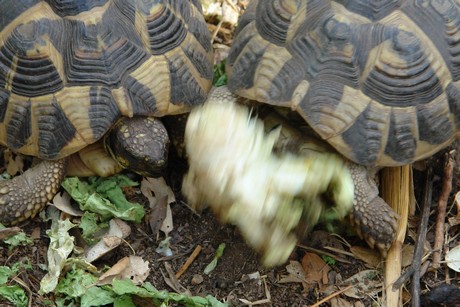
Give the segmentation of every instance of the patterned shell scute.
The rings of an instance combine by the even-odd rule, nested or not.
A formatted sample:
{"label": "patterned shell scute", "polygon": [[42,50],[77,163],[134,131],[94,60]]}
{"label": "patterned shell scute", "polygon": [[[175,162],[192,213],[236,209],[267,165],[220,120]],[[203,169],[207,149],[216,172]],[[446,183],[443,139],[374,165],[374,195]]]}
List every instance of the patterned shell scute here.
{"label": "patterned shell scute", "polygon": [[293,0],[253,0],[240,21],[227,63],[230,89],[240,95],[266,103],[292,108],[301,114],[305,120],[322,137],[348,158],[360,164],[371,166],[388,166],[405,164],[431,155],[451,142],[460,132],[460,0],[437,1],[415,0],[400,1],[392,0],[381,1],[341,0],[334,1],[316,0],[301,1]]}
{"label": "patterned shell scute", "polygon": [[103,5],[110,0],[100,0],[86,1],[64,0],[46,0],[55,13],[61,17],[72,16],[78,15],[80,13],[88,11],[95,7],[99,6],[103,6]]}
{"label": "patterned shell scute", "polygon": [[22,153],[46,159],[54,159],[64,157],[101,138],[120,116],[161,116],[186,112],[193,105],[203,103],[210,88],[213,74],[211,41],[199,1],[167,0],[98,0],[94,1],[74,0],[59,1],[1,0],[0,23],[0,143]]}

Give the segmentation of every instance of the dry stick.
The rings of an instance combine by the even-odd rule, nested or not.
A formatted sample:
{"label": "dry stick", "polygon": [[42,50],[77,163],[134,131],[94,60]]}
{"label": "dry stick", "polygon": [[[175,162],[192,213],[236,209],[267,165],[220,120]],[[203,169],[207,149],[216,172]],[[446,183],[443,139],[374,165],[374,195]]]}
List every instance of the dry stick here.
{"label": "dry stick", "polygon": [[[228,5],[234,10],[237,12],[239,11],[238,7],[234,4],[233,3],[233,2],[229,0],[225,0],[225,1],[227,4]],[[222,7],[223,6],[226,4],[222,3]]]}
{"label": "dry stick", "polygon": [[401,306],[400,289],[394,291],[391,286],[401,273],[402,251],[402,247],[406,233],[409,207],[413,201],[412,169],[410,164],[398,167],[384,168],[382,171],[382,197],[393,209],[400,217],[398,224],[398,228],[395,241],[389,250],[386,259],[385,272],[386,306]]}
{"label": "dry stick", "polygon": [[411,306],[416,307],[420,306],[420,279],[421,273],[420,271],[424,245],[425,240],[428,226],[432,190],[431,186],[432,178],[432,171],[429,167],[426,177],[425,190],[423,202],[422,221],[419,227],[418,232],[418,238],[416,243],[413,262],[411,267],[414,271],[412,278],[411,289],[411,298],[412,296]]}
{"label": "dry stick", "polygon": [[266,280],[266,275],[262,276],[264,277],[261,277],[264,284],[265,291],[266,297],[267,298],[256,301],[252,302],[245,299],[239,299],[241,302],[249,306],[263,305],[267,305],[271,303],[271,296]]}
{"label": "dry stick", "polygon": [[215,40],[217,36],[217,35],[221,28],[223,23],[223,17],[219,22],[215,28],[214,32],[213,32],[211,41],[213,44]]}
{"label": "dry stick", "polygon": [[26,289],[29,294],[28,299],[29,297],[29,300],[28,307],[32,306],[32,297],[33,293],[27,284],[21,279],[17,277],[13,277],[13,280],[24,288]]}
{"label": "dry stick", "polygon": [[440,265],[442,250],[444,239],[445,223],[447,203],[449,197],[452,189],[452,180],[453,174],[454,160],[453,156],[454,150],[445,155],[444,177],[443,180],[441,193],[438,202],[438,212],[436,220],[435,229],[435,239],[433,249],[433,268],[438,269]]}
{"label": "dry stick", "polygon": [[202,249],[203,248],[199,245],[198,244],[190,256],[175,275],[178,280],[182,274],[183,275],[188,268],[193,262],[201,251]]}
{"label": "dry stick", "polygon": [[222,26],[224,18],[225,13],[224,6],[223,2],[221,2],[222,6],[222,10],[221,8],[222,13],[222,17],[214,31],[212,35],[211,42],[211,43],[215,43],[214,42],[218,33]]}
{"label": "dry stick", "polygon": [[[330,257],[337,261],[344,263],[351,264],[351,262],[336,255],[322,250],[313,248],[305,245],[299,244],[297,244],[297,247],[301,248],[307,251],[312,252]],[[339,251],[342,253],[346,255],[354,257],[352,253],[348,253],[344,251]]]}
{"label": "dry stick", "polygon": [[318,307],[322,304],[339,295],[344,292],[345,292],[350,289],[353,288],[353,285],[350,285],[342,289],[341,290],[331,294],[321,300],[310,306],[311,307]]}
{"label": "dry stick", "polygon": [[413,261],[411,265],[398,279],[393,285],[393,289],[397,289],[407,282],[407,281],[413,274],[412,287],[411,291],[412,293],[412,306],[417,306],[418,296],[413,294],[419,292],[420,286],[419,279],[421,274],[420,270],[428,225],[432,193],[432,183],[433,177],[432,168],[427,169],[424,191],[424,195],[421,204],[421,221],[417,231],[417,239],[415,243]]}

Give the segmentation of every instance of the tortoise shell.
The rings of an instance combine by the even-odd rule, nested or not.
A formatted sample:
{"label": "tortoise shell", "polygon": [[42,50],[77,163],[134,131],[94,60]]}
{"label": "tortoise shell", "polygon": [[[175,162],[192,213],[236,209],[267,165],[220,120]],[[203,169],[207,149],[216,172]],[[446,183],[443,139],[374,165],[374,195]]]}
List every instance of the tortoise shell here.
{"label": "tortoise shell", "polygon": [[146,0],[68,0],[64,1],[14,0],[2,0],[0,14],[0,143],[16,151],[46,159],[62,158],[100,139],[121,116],[161,116],[186,112],[193,105],[203,103],[211,86],[212,75],[212,49],[209,32],[202,16],[201,6],[198,0],[185,1],[179,0],[150,1]]}
{"label": "tortoise shell", "polygon": [[227,61],[230,90],[251,99],[296,110],[315,131],[349,159],[361,164],[371,166],[388,166],[405,164],[431,155],[451,142],[459,132],[460,108],[460,1],[393,0],[379,1],[349,0],[328,1],[322,0],[253,0],[240,20],[235,39]]}

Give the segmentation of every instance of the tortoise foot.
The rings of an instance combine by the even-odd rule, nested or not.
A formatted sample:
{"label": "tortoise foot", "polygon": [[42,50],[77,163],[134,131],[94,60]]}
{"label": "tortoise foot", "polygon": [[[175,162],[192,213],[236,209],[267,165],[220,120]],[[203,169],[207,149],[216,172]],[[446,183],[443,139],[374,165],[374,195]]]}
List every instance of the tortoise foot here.
{"label": "tortoise foot", "polygon": [[367,203],[355,204],[351,214],[351,219],[359,236],[366,241],[371,248],[377,248],[384,257],[395,239],[397,229],[397,225],[399,217],[382,198],[377,196],[371,201]]}
{"label": "tortoise foot", "polygon": [[384,257],[392,244],[396,236],[397,224],[399,217],[383,199],[379,197],[379,191],[374,180],[374,173],[367,168],[348,161],[348,167],[352,176],[355,187],[355,196],[353,209],[351,215],[351,221],[360,237],[366,241],[371,248],[377,248]]}
{"label": "tortoise foot", "polygon": [[10,180],[0,181],[0,222],[6,225],[13,225],[32,217],[42,210],[47,203],[52,200],[59,189],[61,183],[65,176],[66,167],[67,163],[67,159],[52,161],[44,161],[20,175]]}

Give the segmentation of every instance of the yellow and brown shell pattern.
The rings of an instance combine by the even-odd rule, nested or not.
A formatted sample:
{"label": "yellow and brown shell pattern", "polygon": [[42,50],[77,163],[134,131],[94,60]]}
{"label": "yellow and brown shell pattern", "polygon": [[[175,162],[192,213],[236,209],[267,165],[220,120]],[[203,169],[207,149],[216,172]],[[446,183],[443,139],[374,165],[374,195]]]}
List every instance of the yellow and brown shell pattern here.
{"label": "yellow and brown shell pattern", "polygon": [[266,103],[288,107],[300,113],[308,124],[322,137],[348,158],[358,163],[371,166],[400,165],[429,156],[449,144],[459,132],[460,108],[460,1],[396,0],[377,1],[357,0],[328,1],[324,0],[252,0],[240,22],[227,64],[230,89],[240,95]]}
{"label": "yellow and brown shell pattern", "polygon": [[212,51],[209,32],[202,16],[201,6],[198,0],[91,0],[86,1],[68,0],[0,0],[0,143],[16,151],[46,159],[62,158],[101,138],[120,116],[132,117],[141,115],[160,116],[187,112],[192,105],[203,103],[211,86],[212,74]]}

